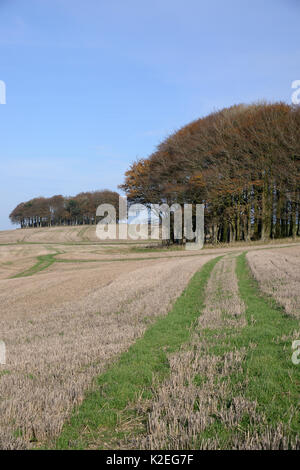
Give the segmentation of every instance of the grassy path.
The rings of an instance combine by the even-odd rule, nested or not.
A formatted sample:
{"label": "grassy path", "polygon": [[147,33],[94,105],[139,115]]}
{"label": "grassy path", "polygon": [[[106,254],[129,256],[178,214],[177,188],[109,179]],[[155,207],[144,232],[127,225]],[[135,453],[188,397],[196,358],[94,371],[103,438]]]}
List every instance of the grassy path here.
{"label": "grassy path", "polygon": [[[299,415],[300,368],[291,362],[291,344],[300,325],[296,319],[287,315],[274,301],[263,296],[256,282],[251,276],[244,253],[238,257],[236,270],[241,298],[245,304],[246,325],[242,327],[214,327],[204,328],[199,333],[199,340],[202,344],[202,354],[210,355],[216,366],[212,383],[226,382],[225,393],[218,395],[218,386],[211,389],[218,411],[212,414],[205,429],[191,440],[191,448],[215,448],[223,449],[242,448],[254,448],[271,449],[300,447],[299,435],[300,429]],[[143,420],[133,404],[139,399],[153,401],[153,374],[160,383],[170,375],[168,354],[178,351],[183,344],[187,344],[191,335],[189,328],[197,319],[203,310],[205,286],[219,257],[208,263],[193,278],[168,315],[158,320],[121,358],[114,366],[98,378],[96,391],[90,393],[65,427],[56,444],[56,448],[116,448],[125,439],[146,431],[147,410]],[[237,367],[233,366],[226,374],[220,373],[224,359],[241,352],[242,361]],[[202,389],[208,379],[197,374],[194,379],[199,389],[199,396],[205,397]],[[238,402],[241,409],[236,408]]]}
{"label": "grassy path", "polygon": [[[227,397],[227,409],[231,409],[237,415],[239,410],[233,409],[232,404],[234,397],[241,397],[247,403],[255,404],[255,412],[242,412],[239,421],[231,425],[219,416],[214,421],[199,437],[198,442],[211,439],[218,443],[218,448],[226,449],[235,448],[270,449],[289,448],[300,449],[300,411],[299,407],[300,385],[300,367],[292,363],[291,356],[292,352],[291,347],[292,342],[299,331],[299,323],[297,319],[286,314],[283,308],[277,305],[273,299],[265,297],[261,292],[257,283],[252,276],[246,260],[246,252],[238,257],[236,270],[238,278],[240,295],[245,304],[247,325],[238,331],[228,329],[219,336],[219,342],[210,346],[209,353],[223,358],[226,353],[243,350],[246,352],[240,372],[235,372],[228,377],[230,393]],[[215,335],[220,335],[220,331],[209,330],[203,334],[207,341]],[[220,407],[225,406],[221,402]]]}
{"label": "grassy path", "polygon": [[[12,278],[17,278],[30,276],[46,269],[54,263],[94,263],[117,262],[145,261],[149,260],[162,259],[176,258],[198,256],[204,256],[210,253],[207,251],[202,253],[198,252],[194,254],[182,254],[178,255],[155,256],[124,258],[94,259],[57,259],[56,255],[64,253],[57,250],[54,254],[41,255],[36,258],[36,263],[31,267],[11,277]],[[152,249],[135,247],[130,250],[131,253],[155,253],[174,252],[182,251],[179,249]],[[260,247],[261,246],[253,247],[255,251],[260,250],[285,248],[287,246],[298,246],[297,242],[289,245]],[[19,243],[1,244],[0,242],[0,246],[19,245],[44,245],[44,242],[17,242]],[[212,254],[217,254],[221,255],[233,253],[240,250],[233,246],[233,250],[223,252],[220,248],[218,253],[211,253]],[[52,244],[59,245],[84,245],[84,243],[65,243],[58,243],[50,242],[46,245]],[[97,243],[97,245],[101,245],[101,243]]]}
{"label": "grassy path", "polygon": [[[300,367],[292,363],[291,356],[292,352],[291,345],[297,330],[299,331],[299,321],[295,318],[287,315],[282,307],[278,306],[274,300],[265,298],[259,289],[257,282],[253,279],[246,261],[245,253],[238,258],[237,271],[239,282],[240,294],[246,305],[247,327],[242,330],[240,336],[231,340],[232,344],[244,345],[246,346],[253,342],[258,346],[249,350],[244,365],[244,375],[247,380],[247,385],[245,396],[258,402],[258,411],[265,415],[269,428],[275,430],[281,428],[286,440],[293,441],[298,435],[298,446],[300,443],[299,439],[300,431],[300,410],[299,406],[300,386]],[[258,427],[257,432],[264,432]]]}
{"label": "grassy path", "polygon": [[29,268],[11,277],[11,279],[24,277],[31,276],[50,267],[54,263],[67,263],[71,264],[80,263],[91,263],[124,262],[129,262],[140,261],[170,259],[187,257],[200,256],[207,256],[207,253],[186,254],[178,255],[142,257],[122,258],[98,259],[66,259],[62,258],[58,259],[55,257],[63,252],[57,252],[53,254],[41,255],[36,257],[37,260],[35,264]]}
{"label": "grassy path", "polygon": [[64,427],[63,431],[56,444],[56,448],[63,449],[76,449],[93,447],[106,448],[108,444],[124,438],[128,432],[132,433],[130,426],[120,427],[120,422],[128,423],[136,419],[136,411],[128,409],[128,405],[135,402],[138,397],[148,399],[152,397],[153,375],[162,380],[169,374],[169,365],[167,354],[178,350],[189,338],[191,325],[196,321],[203,307],[204,295],[204,288],[212,270],[219,258],[216,258],[209,262],[198,272],[194,276],[167,316],[162,317],[146,331],[145,335],[140,339],[123,354],[118,362],[97,379],[96,389],[88,394],[79,409],[75,411],[69,422]]}
{"label": "grassy path", "polygon": [[11,279],[16,278],[31,276],[50,267],[53,263],[57,261],[55,257],[58,253],[58,252],[53,254],[41,255],[37,257],[37,262],[31,267],[26,270],[19,273],[11,277]]}
{"label": "grassy path", "polygon": [[[237,258],[236,272],[238,279],[240,296],[245,305],[246,324],[239,326],[219,325],[213,321],[205,327],[197,326],[194,333],[199,337],[188,348],[194,347],[195,354],[190,356],[191,360],[185,364],[183,370],[190,369],[186,376],[190,378],[190,382],[183,380],[176,393],[172,393],[180,381],[180,375],[172,377],[164,388],[162,395],[158,395],[150,410],[154,410],[152,421],[151,432],[147,437],[152,449],[179,449],[184,433],[189,437],[185,439],[185,449],[300,449],[300,411],[299,407],[300,385],[300,366],[292,364],[291,353],[292,340],[299,339],[299,320],[286,314],[273,300],[263,296],[256,282],[252,277],[244,253]],[[184,427],[182,427],[182,400],[187,400],[187,407],[192,396],[194,400],[194,407],[189,408]],[[221,286],[216,286],[216,292],[224,303],[226,294]],[[170,399],[174,409],[169,412],[171,418],[165,426]],[[179,433],[174,432],[174,422],[178,422]],[[145,439],[138,442],[149,448]],[[176,374],[176,363],[173,372]],[[225,308],[224,316],[228,315]],[[181,360],[179,355],[177,363]]]}

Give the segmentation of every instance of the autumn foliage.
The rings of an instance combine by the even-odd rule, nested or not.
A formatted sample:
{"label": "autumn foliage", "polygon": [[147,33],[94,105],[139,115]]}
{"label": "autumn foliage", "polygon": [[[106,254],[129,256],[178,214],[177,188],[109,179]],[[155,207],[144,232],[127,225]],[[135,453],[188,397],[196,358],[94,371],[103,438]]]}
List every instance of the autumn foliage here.
{"label": "autumn foliage", "polygon": [[118,210],[119,197],[119,193],[108,190],[101,190],[103,191],[85,192],[80,193],[74,197],[64,197],[60,195],[56,195],[50,198],[40,197],[19,204],[10,214],[10,219],[13,223],[21,225],[21,228],[30,227],[39,227],[57,225],[77,225],[92,224],[96,223],[96,209],[101,204],[107,203],[111,204]]}
{"label": "autumn foliage", "polygon": [[145,203],[180,203],[205,203],[205,224],[206,240],[211,242],[276,238],[300,235],[300,108],[281,103],[271,104],[261,103],[250,105],[238,105],[213,113],[206,117],[193,122],[171,135],[157,147],[156,151],[146,159],[141,159],[133,163],[125,175],[125,182],[120,186],[126,193],[130,201]]}

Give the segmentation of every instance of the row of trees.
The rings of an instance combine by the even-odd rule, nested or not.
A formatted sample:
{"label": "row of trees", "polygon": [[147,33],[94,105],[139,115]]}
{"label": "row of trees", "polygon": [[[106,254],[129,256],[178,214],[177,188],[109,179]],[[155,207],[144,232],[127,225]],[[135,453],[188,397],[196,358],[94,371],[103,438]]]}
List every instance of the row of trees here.
{"label": "row of trees", "polygon": [[101,190],[103,191],[85,192],[80,193],[74,197],[64,197],[61,195],[56,195],[50,198],[40,197],[19,204],[11,213],[9,217],[12,223],[16,224],[20,224],[21,228],[30,227],[39,227],[61,225],[71,225],[96,224],[96,210],[99,205],[105,203],[111,204],[118,210],[119,197],[119,193],[108,190]]}
{"label": "row of trees", "polygon": [[167,204],[205,203],[205,226],[206,240],[214,243],[256,239],[266,240],[270,238],[288,237],[300,235],[300,108],[281,103],[272,104],[262,103],[250,105],[238,105],[213,113],[206,117],[193,122],[168,137],[149,158],[139,160],[133,163],[125,175],[125,183],[119,186],[127,195],[131,202]]}
{"label": "row of trees", "polygon": [[[237,105],[211,114],[204,118],[194,121],[171,135],[159,145],[155,152],[147,158],[134,162],[126,173],[124,182],[120,187],[126,194],[130,203],[157,204],[189,203],[194,204],[201,203],[205,204],[205,226],[206,240],[214,243],[256,239],[266,240],[270,238],[295,237],[300,235],[300,108],[282,103],[260,103],[251,105]],[[107,190],[81,193],[74,197],[64,197],[59,195],[48,198],[39,197],[18,205],[10,215],[11,221],[25,227],[60,225],[96,224],[96,208],[103,203],[111,203],[118,209],[118,193]]]}

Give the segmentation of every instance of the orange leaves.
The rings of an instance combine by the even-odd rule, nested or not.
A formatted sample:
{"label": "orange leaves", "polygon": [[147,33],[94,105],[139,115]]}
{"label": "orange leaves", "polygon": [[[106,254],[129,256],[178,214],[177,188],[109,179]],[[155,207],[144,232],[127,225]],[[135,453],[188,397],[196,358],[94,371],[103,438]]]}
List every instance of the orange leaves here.
{"label": "orange leaves", "polygon": [[201,173],[197,172],[191,176],[190,181],[191,185],[193,185],[200,188],[204,188],[206,184],[205,180],[204,179],[203,173]]}
{"label": "orange leaves", "polygon": [[[248,214],[248,238],[250,234],[253,217],[257,219],[256,210],[261,211],[262,189],[267,188],[270,200],[274,200],[273,193],[284,187],[285,194],[290,198],[286,205],[288,212],[292,194],[299,194],[300,166],[298,157],[300,153],[300,109],[281,103],[258,103],[251,105],[241,105],[233,106],[192,122],[170,135],[149,158],[141,160],[133,164],[125,176],[125,183],[121,186],[131,198],[156,202],[164,201],[177,202],[209,202],[210,213],[217,214],[221,221],[227,214],[240,220],[241,215]],[[255,237],[261,228],[256,224]],[[239,227],[239,233],[245,228]]]}

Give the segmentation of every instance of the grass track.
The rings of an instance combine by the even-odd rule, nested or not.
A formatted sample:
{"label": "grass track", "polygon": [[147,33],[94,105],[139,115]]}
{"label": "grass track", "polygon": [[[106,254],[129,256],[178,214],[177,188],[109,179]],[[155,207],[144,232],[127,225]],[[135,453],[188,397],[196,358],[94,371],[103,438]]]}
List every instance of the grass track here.
{"label": "grass track", "polygon": [[96,445],[99,448],[107,447],[107,443],[124,437],[126,433],[117,429],[120,416],[126,420],[134,419],[134,412],[127,409],[128,404],[134,403],[137,397],[150,398],[152,386],[153,374],[162,380],[169,373],[168,353],[178,350],[182,344],[186,342],[190,335],[190,327],[198,317],[203,307],[204,297],[204,288],[214,266],[220,257],[218,257],[205,264],[203,268],[193,276],[189,284],[175,303],[168,315],[158,319],[145,333],[127,352],[123,353],[118,362],[98,378],[96,389],[88,394],[78,410],[75,410],[69,422],[64,426],[63,431],[56,443],[55,447],[59,449],[81,449]]}
{"label": "grass track", "polygon": [[55,256],[59,253],[57,252],[58,253],[37,256],[37,261],[33,266],[26,270],[11,277],[11,279],[23,277],[31,276],[50,267],[56,261]]}
{"label": "grass track", "polygon": [[[246,313],[248,325],[241,333],[241,340],[255,342],[258,347],[250,351],[243,368],[249,379],[247,394],[250,399],[257,399],[260,410],[265,413],[271,426],[281,422],[287,426],[286,431],[291,437],[295,437],[300,432],[299,409],[300,379],[300,367],[292,363],[291,356],[292,352],[291,345],[293,339],[293,331],[299,329],[299,321],[295,318],[286,314],[283,308],[277,304],[273,299],[264,297],[260,291],[257,283],[252,276],[246,260],[245,252],[238,258],[237,271],[239,282],[240,294],[246,305]],[[297,411],[293,417],[289,414],[291,406]],[[290,336],[292,339],[285,339],[284,336]]]}
{"label": "grass track", "polygon": [[[278,306],[273,299],[263,296],[259,289],[258,283],[252,277],[246,259],[246,252],[237,258],[237,272],[240,294],[246,306],[246,313],[247,325],[238,331],[228,329],[219,344],[214,344],[213,337],[221,331],[215,330],[206,330],[204,334],[207,340],[211,338],[212,346],[209,352],[220,356],[235,348],[240,349],[244,347],[248,350],[243,366],[243,373],[233,375],[229,377],[232,397],[243,394],[246,399],[258,402],[258,412],[265,416],[268,428],[275,430],[279,424],[283,427],[284,436],[290,441],[291,445],[300,434],[299,405],[300,383],[300,367],[293,364],[291,360],[291,343],[294,338],[292,333],[300,327],[297,319],[287,315],[282,307]],[[266,430],[266,424],[249,424],[248,416],[245,415],[240,425],[232,428],[226,426],[219,419],[199,436],[199,442],[208,439],[218,439],[221,449],[230,449],[234,440],[238,437],[239,442],[243,442],[246,433],[262,435]],[[253,348],[248,347],[251,343],[257,346]]]}
{"label": "grass track", "polygon": [[143,257],[121,258],[99,259],[72,259],[56,258],[57,254],[62,254],[62,252],[57,252],[53,254],[41,255],[36,257],[37,261],[34,265],[26,270],[19,273],[11,277],[11,279],[31,276],[50,267],[54,263],[67,263],[71,264],[82,263],[98,263],[129,262],[142,261],[155,260],[170,259],[187,257],[200,256],[207,256],[207,253],[185,254],[173,256],[161,256]]}
{"label": "grass track", "polygon": [[[54,263],[95,263],[118,262],[145,261],[150,260],[194,256],[204,256],[208,254],[207,252],[201,253],[197,252],[196,254],[185,254],[170,256],[156,256],[124,258],[96,259],[57,259],[56,255],[63,253],[58,251],[55,254],[43,255],[37,257],[37,262],[31,267],[11,277],[12,278],[17,278],[30,276],[46,269]],[[185,251],[175,247],[175,249],[163,249],[165,248],[154,249],[134,247],[128,251],[134,253],[157,253]],[[45,245],[45,242],[16,242],[18,243],[0,244],[0,246],[35,245]],[[48,242],[47,245],[55,244],[56,245],[85,245],[85,242],[77,242],[69,243],[63,242],[59,243],[53,242]],[[259,250],[276,249],[285,248],[286,245],[275,247],[271,245],[267,247],[259,247],[259,245],[255,249]],[[298,246],[297,242],[287,246]],[[87,243],[94,246],[95,244]],[[228,251],[227,254],[232,253]],[[97,244],[101,246],[101,243]]]}
{"label": "grass track", "polygon": [[[117,443],[128,435],[139,432],[139,426],[122,427],[119,423],[134,423],[136,416],[134,404],[138,396],[147,399],[152,398],[153,373],[161,380],[168,376],[169,370],[167,354],[179,350],[180,346],[188,341],[190,336],[190,327],[200,314],[204,304],[204,289],[213,267],[221,257],[218,257],[205,265],[192,279],[167,316],[161,318],[147,330],[143,338],[139,339],[128,351],[121,356],[120,360],[97,379],[96,390],[89,393],[79,409],[74,412],[70,421],[65,425],[62,433],[54,446],[59,449],[114,448]],[[237,258],[237,270],[240,294],[246,305],[247,326],[239,329],[229,328],[224,331],[223,339],[218,343],[214,340],[221,330],[211,329],[203,330],[199,338],[212,339],[209,354],[222,356],[226,352],[242,348],[247,350],[242,372],[235,373],[228,377],[231,397],[242,394],[246,399],[258,402],[257,411],[265,416],[268,428],[273,431],[280,424],[293,449],[293,440],[299,436],[300,427],[299,415],[300,367],[292,364],[291,357],[291,343],[293,339],[293,332],[299,328],[299,323],[296,319],[285,314],[284,310],[272,300],[262,295],[256,282],[251,275],[244,253]],[[246,414],[237,427],[227,427],[219,418],[198,437],[199,444],[207,439],[218,439],[220,449],[231,449],[233,441],[243,442],[246,433],[262,435],[266,430],[266,424],[250,423]],[[251,343],[256,345],[255,349],[248,347]]]}

